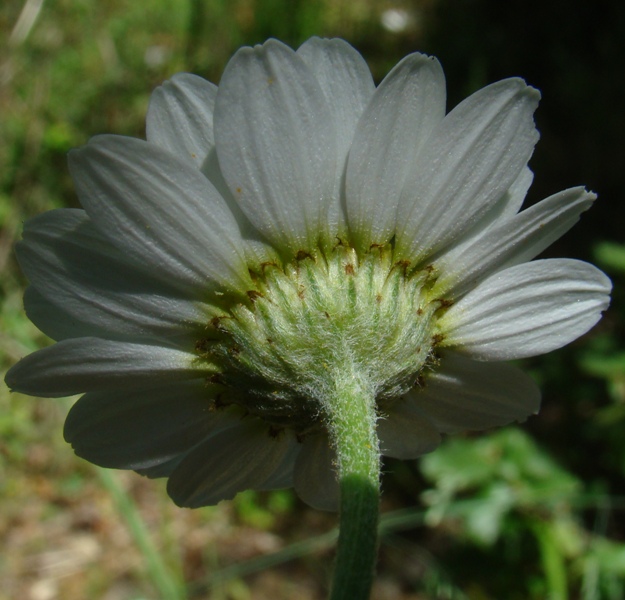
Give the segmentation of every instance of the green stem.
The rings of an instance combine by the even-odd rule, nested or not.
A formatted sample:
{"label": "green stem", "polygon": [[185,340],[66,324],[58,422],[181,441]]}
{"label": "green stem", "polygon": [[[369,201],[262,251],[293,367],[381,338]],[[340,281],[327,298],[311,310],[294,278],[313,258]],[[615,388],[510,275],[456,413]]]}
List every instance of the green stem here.
{"label": "green stem", "polygon": [[331,596],[331,600],[368,600],[372,586],[377,549],[377,530],[379,509],[380,471],[380,455],[376,427],[375,395],[368,382],[353,369],[343,369],[337,377],[335,391],[326,401],[329,434],[336,451],[341,494],[340,511],[340,529]]}

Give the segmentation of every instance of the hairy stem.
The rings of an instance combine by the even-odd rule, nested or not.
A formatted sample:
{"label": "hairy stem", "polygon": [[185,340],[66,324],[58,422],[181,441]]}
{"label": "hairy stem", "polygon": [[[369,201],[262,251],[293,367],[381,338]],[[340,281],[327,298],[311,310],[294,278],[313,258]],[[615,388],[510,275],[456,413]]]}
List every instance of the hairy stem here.
{"label": "hairy stem", "polygon": [[342,369],[336,380],[335,392],[326,401],[329,434],[336,450],[341,494],[340,511],[340,531],[330,600],[368,600],[372,586],[377,549],[377,529],[379,508],[380,474],[380,460],[379,443],[376,431],[375,395],[366,379],[352,369]]}

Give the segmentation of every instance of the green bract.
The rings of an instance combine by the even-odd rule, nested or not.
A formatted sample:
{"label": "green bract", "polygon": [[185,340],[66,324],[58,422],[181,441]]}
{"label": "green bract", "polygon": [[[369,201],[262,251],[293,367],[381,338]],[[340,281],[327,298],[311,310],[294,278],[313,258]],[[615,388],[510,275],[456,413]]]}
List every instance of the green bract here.
{"label": "green bract", "polygon": [[413,271],[405,261],[394,262],[392,247],[374,247],[362,256],[340,241],[329,251],[300,255],[283,268],[272,262],[264,264],[260,272],[251,274],[256,287],[248,292],[248,301],[234,305],[211,320],[206,336],[198,341],[199,358],[217,366],[218,373],[210,379],[224,388],[217,401],[218,407],[235,402],[275,427],[290,427],[300,434],[323,428],[329,393],[344,372],[359,372],[377,399],[378,409],[382,413],[414,387],[426,365],[435,363],[434,347],[443,339],[436,327],[436,317],[447,304],[444,300],[432,298],[429,292],[433,282],[431,269]]}

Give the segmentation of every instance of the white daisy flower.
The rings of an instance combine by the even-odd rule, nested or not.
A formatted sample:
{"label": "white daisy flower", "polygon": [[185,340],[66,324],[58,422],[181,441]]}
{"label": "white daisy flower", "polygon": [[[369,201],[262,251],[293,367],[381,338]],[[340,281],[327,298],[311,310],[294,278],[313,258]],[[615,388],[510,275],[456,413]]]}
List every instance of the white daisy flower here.
{"label": "white daisy flower", "polygon": [[540,94],[519,79],[506,79],[478,91],[446,114],[444,74],[437,59],[416,53],[405,57],[376,88],[363,58],[344,41],[312,38],[295,51],[277,41],[239,50],[227,65],[219,87],[191,74],[178,74],[153,93],[147,116],[147,141],[112,135],[98,136],[70,155],[70,169],[84,210],[59,209],[27,221],[17,252],[20,264],[31,284],[24,297],[29,318],[57,343],[22,359],[6,376],[8,386],[25,394],[53,397],[85,393],[69,412],[64,434],[79,456],[104,467],[131,469],[152,477],[169,477],[168,490],[176,504],[193,507],[214,504],[248,488],[263,490],[293,486],[303,501],[324,510],[338,507],[335,442],[339,427],[359,427],[342,421],[341,391],[353,386],[373,399],[380,454],[410,460],[437,447],[442,434],[500,426],[527,418],[539,409],[539,391],[527,374],[501,361],[542,354],[565,345],[589,330],[609,304],[610,279],[588,263],[566,259],[531,260],[569,229],[596,197],[579,186],[560,192],[527,209],[519,210],[533,178],[527,166],[538,136],[532,117]]}

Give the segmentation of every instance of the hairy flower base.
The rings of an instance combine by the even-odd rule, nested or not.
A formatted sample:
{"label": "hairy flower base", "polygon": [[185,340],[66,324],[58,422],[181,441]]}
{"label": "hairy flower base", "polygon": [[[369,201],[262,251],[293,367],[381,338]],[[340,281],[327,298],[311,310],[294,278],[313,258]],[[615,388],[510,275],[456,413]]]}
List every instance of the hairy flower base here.
{"label": "hairy flower base", "polygon": [[263,264],[261,273],[251,273],[257,288],[248,293],[247,301],[234,304],[211,320],[208,334],[197,342],[198,361],[216,364],[219,372],[210,381],[224,387],[216,405],[238,404],[275,427],[288,426],[301,434],[317,429],[332,411],[327,402],[334,394],[337,383],[349,372],[364,378],[377,401],[378,412],[384,413],[396,399],[415,386],[424,367],[434,359],[433,349],[443,336],[436,328],[437,318],[450,303],[429,294],[435,279],[429,269],[411,270],[407,262],[394,262],[392,246],[374,247],[361,257],[352,247],[340,243],[330,250],[313,255],[302,253],[284,267],[271,263]]}

